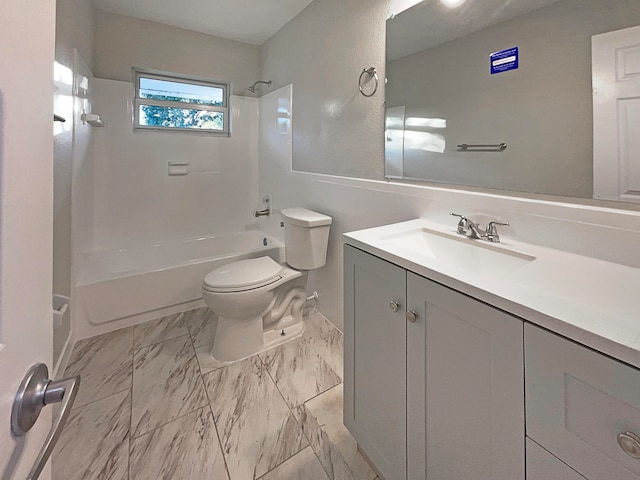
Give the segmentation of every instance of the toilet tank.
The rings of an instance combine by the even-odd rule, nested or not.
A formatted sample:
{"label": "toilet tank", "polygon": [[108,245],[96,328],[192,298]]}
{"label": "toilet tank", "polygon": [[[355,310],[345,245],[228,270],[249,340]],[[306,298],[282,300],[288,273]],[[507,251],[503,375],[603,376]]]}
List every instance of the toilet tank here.
{"label": "toilet tank", "polygon": [[285,229],[285,247],[287,264],[294,268],[301,270],[310,270],[325,266],[330,225],[332,221],[331,217],[303,208],[288,208],[281,211]]}

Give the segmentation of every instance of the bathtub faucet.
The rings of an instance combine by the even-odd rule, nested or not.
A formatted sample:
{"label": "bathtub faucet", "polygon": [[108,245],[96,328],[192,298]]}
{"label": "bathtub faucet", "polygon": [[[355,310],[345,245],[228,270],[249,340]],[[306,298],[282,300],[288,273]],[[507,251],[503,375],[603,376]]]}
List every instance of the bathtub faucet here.
{"label": "bathtub faucet", "polygon": [[261,201],[262,205],[266,207],[266,208],[259,210],[259,209],[255,211],[255,217],[268,216],[270,216],[271,210],[271,195],[267,194],[262,197]]}

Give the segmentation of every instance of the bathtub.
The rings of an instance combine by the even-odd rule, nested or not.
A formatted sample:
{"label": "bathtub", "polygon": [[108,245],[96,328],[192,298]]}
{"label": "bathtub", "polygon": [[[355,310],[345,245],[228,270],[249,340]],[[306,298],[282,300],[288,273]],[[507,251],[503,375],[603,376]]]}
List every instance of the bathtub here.
{"label": "bathtub", "polygon": [[202,299],[201,288],[204,276],[212,270],[224,264],[243,259],[268,255],[278,262],[284,261],[284,243],[258,230],[201,237],[147,246],[143,246],[126,249],[115,249],[92,252],[85,257],[75,290],[77,306],[90,323],[97,325],[190,303]]}

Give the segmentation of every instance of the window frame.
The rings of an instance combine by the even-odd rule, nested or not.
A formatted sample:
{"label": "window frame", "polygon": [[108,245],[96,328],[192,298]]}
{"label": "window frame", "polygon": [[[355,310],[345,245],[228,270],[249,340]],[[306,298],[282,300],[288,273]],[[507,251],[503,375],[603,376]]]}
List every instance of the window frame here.
{"label": "window frame", "polygon": [[[230,104],[231,83],[202,77],[155,70],[144,69],[133,67],[134,90],[133,113],[133,131],[146,132],[152,131],[161,132],[187,133],[212,136],[229,137],[231,131]],[[219,88],[223,90],[223,105],[219,106],[164,100],[157,100],[140,97],[140,78],[146,78],[178,83],[184,83],[209,87]],[[142,125],[140,123],[140,109],[141,105],[146,105],[223,113],[223,126],[222,130]]]}

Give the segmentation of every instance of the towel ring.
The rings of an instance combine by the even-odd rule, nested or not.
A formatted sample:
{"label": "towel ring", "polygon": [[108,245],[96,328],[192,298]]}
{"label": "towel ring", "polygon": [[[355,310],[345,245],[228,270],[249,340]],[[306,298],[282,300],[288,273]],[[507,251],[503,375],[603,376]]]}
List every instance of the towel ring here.
{"label": "towel ring", "polygon": [[[375,67],[370,67],[363,70],[359,78],[358,83],[359,89],[361,94],[366,97],[370,97],[374,95],[377,91],[379,85],[379,81]],[[365,74],[368,74],[370,78],[373,78],[375,82],[375,86],[373,90],[370,94],[365,93],[363,89],[363,78]]]}

